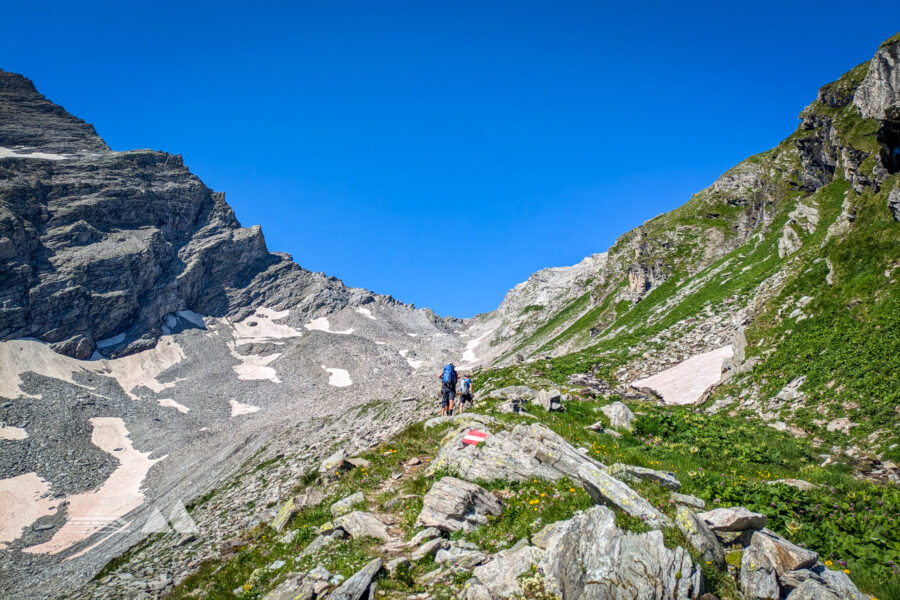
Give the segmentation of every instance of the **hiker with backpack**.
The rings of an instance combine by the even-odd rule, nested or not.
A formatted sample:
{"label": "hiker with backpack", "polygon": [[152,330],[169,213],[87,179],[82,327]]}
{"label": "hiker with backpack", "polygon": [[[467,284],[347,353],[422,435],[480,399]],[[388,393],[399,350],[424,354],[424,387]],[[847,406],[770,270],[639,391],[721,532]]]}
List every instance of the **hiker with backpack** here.
{"label": "hiker with backpack", "polygon": [[470,409],[473,405],[472,383],[470,374],[466,373],[459,381],[459,392],[460,396],[459,407],[459,412],[462,412],[466,404],[468,403]]}
{"label": "hiker with backpack", "polygon": [[441,416],[449,415],[453,414],[454,403],[456,391],[456,387],[458,376],[453,363],[448,363],[444,368],[440,376],[442,382],[441,393]]}

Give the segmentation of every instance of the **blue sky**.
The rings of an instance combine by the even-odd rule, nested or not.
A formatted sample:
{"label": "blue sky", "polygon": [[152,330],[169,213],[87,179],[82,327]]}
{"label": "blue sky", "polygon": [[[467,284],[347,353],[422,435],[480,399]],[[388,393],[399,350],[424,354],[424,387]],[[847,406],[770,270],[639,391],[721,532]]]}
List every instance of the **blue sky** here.
{"label": "blue sky", "polygon": [[447,314],[463,317],[494,309],[508,289],[541,267],[573,264],[586,255],[605,250],[619,234],[684,202],[745,156],[768,149],[796,128],[798,111],[815,98],[817,88],[871,57],[880,42],[900,29],[900,3],[873,0],[858,14],[845,2],[763,2],[731,8],[728,3],[474,2],[301,2],[7,3],[0,29],[0,67],[31,77],[44,95],[95,126],[113,149],[153,148],[183,155],[187,165],[213,189],[224,192],[243,225],[262,224],[270,250],[289,252],[304,267]]}

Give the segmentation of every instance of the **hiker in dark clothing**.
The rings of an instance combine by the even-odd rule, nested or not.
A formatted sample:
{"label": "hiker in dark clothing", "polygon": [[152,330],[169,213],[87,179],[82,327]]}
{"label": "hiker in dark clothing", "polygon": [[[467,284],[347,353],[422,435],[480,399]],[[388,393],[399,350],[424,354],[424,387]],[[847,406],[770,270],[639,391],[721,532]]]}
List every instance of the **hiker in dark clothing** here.
{"label": "hiker in dark clothing", "polygon": [[463,411],[467,402],[470,409],[473,405],[473,396],[472,383],[470,374],[466,373],[459,381],[459,391],[460,395],[459,408],[459,412]]}
{"label": "hiker in dark clothing", "polygon": [[442,382],[441,393],[441,416],[449,415],[453,414],[454,403],[456,391],[456,385],[458,376],[453,364],[449,363],[444,368],[440,376]]}

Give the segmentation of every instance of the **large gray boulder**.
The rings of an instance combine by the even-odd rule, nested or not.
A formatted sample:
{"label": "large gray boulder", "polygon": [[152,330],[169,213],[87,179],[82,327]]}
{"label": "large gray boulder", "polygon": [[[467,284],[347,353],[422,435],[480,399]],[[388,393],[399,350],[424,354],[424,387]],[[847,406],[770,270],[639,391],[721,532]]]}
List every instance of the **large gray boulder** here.
{"label": "large gray boulder", "polygon": [[358,491],[343,499],[334,503],[330,507],[330,511],[333,517],[338,517],[352,512],[355,506],[365,503],[365,498],[362,492]]}
{"label": "large gray boulder", "polygon": [[606,415],[610,422],[611,427],[617,429],[623,429],[629,431],[633,430],[633,422],[636,416],[622,401],[618,401],[611,404],[601,407],[601,411]]}
{"label": "large gray boulder", "polygon": [[482,480],[489,481],[501,479],[524,481],[539,478],[554,481],[567,477],[580,483],[597,503],[607,504],[646,521],[650,525],[656,527],[670,524],[669,519],[624,483],[606,473],[603,464],[581,453],[560,436],[541,424],[522,424],[509,431],[501,431],[488,436],[480,445],[463,447],[461,442],[467,431],[461,430],[446,437],[437,456],[426,472],[432,474],[442,470],[454,472],[461,478],[471,481]]}
{"label": "large gray boulder", "polygon": [[781,596],[777,577],[775,569],[764,552],[758,547],[750,546],[744,550],[741,561],[740,578],[740,588],[744,598],[750,600],[779,600]]}
{"label": "large gray boulder", "polygon": [[353,511],[334,520],[334,525],[344,530],[353,538],[358,538],[369,537],[385,541],[390,541],[393,539],[388,530],[386,525],[372,514],[367,512],[357,511]]}
{"label": "large gray boulder", "polygon": [[823,564],[818,564],[809,569],[802,569],[780,575],[779,580],[783,593],[787,593],[788,600],[860,600],[865,597],[847,575],[841,571],[828,569]]}
{"label": "large gray boulder", "polygon": [[681,488],[681,483],[672,472],[656,470],[638,466],[616,463],[608,468],[609,474],[621,480],[635,482],[640,480],[651,482],[676,492]]}
{"label": "large gray boulder", "polygon": [[767,524],[767,517],[762,514],[753,512],[743,507],[736,507],[720,508],[705,512],[698,515],[701,518],[708,524],[711,530],[715,531],[730,532],[741,531],[749,529],[762,529]]}
{"label": "large gray boulder", "polygon": [[537,394],[531,401],[532,404],[539,406],[548,412],[555,411],[560,411],[564,410],[562,403],[562,395],[558,389],[553,389],[551,390],[540,390]]}
{"label": "large gray boulder", "polygon": [[328,596],[329,600],[360,600],[368,590],[376,574],[381,570],[382,564],[382,558],[376,558],[348,579]]}
{"label": "large gray boulder", "polygon": [[720,570],[724,570],[726,566],[724,551],[718,540],[703,520],[687,507],[679,506],[676,513],[675,522],[676,527],[682,532],[699,555],[701,559],[710,562]]}
{"label": "large gray boulder", "polygon": [[817,563],[818,556],[816,552],[800,547],[767,530],[753,532],[750,545],[764,554],[779,576],[795,570],[809,568]]}
{"label": "large gray boulder", "polygon": [[637,598],[644,600],[689,600],[700,595],[702,588],[702,574],[699,566],[694,565],[689,553],[684,548],[666,549],[661,530],[632,535],[615,527],[614,513],[606,507],[594,507],[554,526],[545,535],[546,550],[539,566],[546,576],[548,589],[566,600],[629,600]]}
{"label": "large gray boulder", "polygon": [[433,527],[445,531],[468,531],[487,522],[487,515],[499,516],[502,512],[502,506],[497,498],[480,486],[454,477],[445,477],[435,483],[423,499],[423,508],[415,523],[427,527]]}
{"label": "large gray boulder", "polygon": [[530,571],[533,565],[538,564],[543,556],[543,551],[530,545],[514,550],[508,550],[497,553],[492,560],[474,569],[473,574],[484,587],[489,591],[493,598],[511,598],[519,594],[520,590],[519,577],[523,574]]}

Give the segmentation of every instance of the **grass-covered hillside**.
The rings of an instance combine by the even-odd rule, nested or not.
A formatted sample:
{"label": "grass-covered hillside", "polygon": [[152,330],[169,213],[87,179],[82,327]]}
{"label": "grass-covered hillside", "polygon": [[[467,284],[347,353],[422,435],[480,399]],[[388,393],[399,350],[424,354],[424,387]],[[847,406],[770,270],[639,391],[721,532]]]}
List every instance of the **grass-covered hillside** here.
{"label": "grass-covered hillside", "polygon": [[[657,217],[621,237],[608,251],[608,259],[592,279],[583,276],[552,311],[530,308],[522,336],[507,338],[503,323],[490,325],[500,333],[489,339],[506,374],[522,378],[536,370],[560,384],[571,374],[591,371],[619,385],[670,367],[687,357],[731,343],[742,352],[738,374],[711,395],[707,407],[718,401],[731,413],[789,425],[827,454],[833,445],[845,448],[864,471],[871,460],[889,463],[900,459],[900,286],[900,223],[889,203],[900,194],[895,156],[900,140],[900,105],[883,118],[865,118],[867,107],[854,98],[860,86],[877,87],[875,68],[866,62],[820,90],[817,99],[802,111],[799,129],[773,149],[745,160],[680,208]],[[900,42],[893,38],[883,44],[878,53],[896,53]]]}

